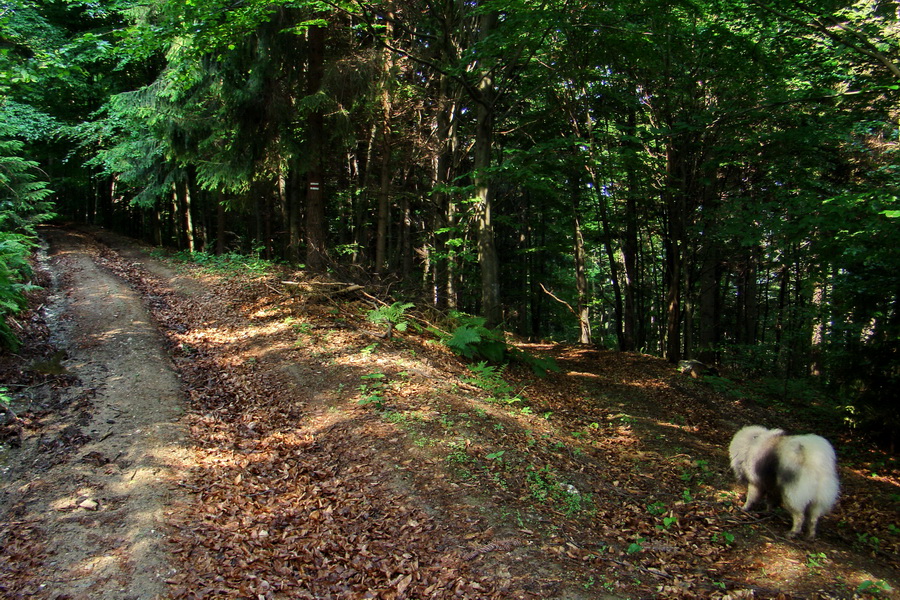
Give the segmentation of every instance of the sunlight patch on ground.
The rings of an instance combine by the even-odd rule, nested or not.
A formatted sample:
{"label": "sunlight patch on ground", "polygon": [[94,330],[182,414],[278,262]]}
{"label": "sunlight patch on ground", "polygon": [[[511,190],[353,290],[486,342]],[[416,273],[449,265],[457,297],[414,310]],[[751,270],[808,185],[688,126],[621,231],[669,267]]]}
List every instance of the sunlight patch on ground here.
{"label": "sunlight patch on ground", "polygon": [[847,470],[863,478],[864,479],[891,485],[900,488],[900,480],[887,475],[883,476],[876,473],[873,473],[871,469],[848,468]]}
{"label": "sunlight patch on ground", "polygon": [[600,375],[596,373],[583,372],[571,371],[566,372],[566,376],[575,378],[594,379],[599,380],[603,378]]}
{"label": "sunlight patch on ground", "polygon": [[87,577],[90,573],[107,570],[114,571],[118,560],[115,556],[107,554],[100,556],[91,556],[87,557],[81,562],[74,565],[71,570],[72,577],[83,578]]}
{"label": "sunlight patch on ground", "polygon": [[665,428],[672,429],[684,432],[689,432],[694,433],[700,429],[697,425],[677,424],[669,421],[653,420],[654,425]]}
{"label": "sunlight patch on ground", "polygon": [[78,505],[86,499],[92,498],[96,495],[96,491],[92,488],[80,488],[73,493],[58,498],[49,503],[49,507],[54,510],[59,512],[70,511],[78,507]]}
{"label": "sunlight patch on ground", "polygon": [[[815,586],[825,572],[839,570],[843,573],[846,597],[857,597],[853,593],[867,582],[874,585],[881,582],[893,587],[892,583],[883,581],[863,567],[845,564],[843,554],[822,543],[771,539],[763,541],[756,547],[745,548],[743,552],[743,566],[753,573],[752,580],[758,585],[775,589],[784,588],[786,581],[790,586],[801,587]],[[832,597],[823,590],[824,598]],[[773,526],[777,527],[781,524],[776,522]]]}

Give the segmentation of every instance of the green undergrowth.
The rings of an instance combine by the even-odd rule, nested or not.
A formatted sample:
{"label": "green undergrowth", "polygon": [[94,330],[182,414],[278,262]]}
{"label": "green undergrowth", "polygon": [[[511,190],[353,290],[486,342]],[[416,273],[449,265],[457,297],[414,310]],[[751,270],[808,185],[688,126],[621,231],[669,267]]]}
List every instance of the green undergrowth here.
{"label": "green undergrowth", "polygon": [[13,317],[27,307],[27,293],[38,288],[29,282],[32,271],[27,259],[35,244],[31,237],[13,233],[0,231],[0,347],[14,350],[18,349],[20,343],[6,318]]}
{"label": "green undergrowth", "polygon": [[278,263],[260,257],[258,252],[248,255],[232,252],[225,253],[220,255],[201,251],[169,251],[162,249],[153,249],[150,254],[156,258],[164,258],[183,265],[192,265],[207,273],[225,276],[238,276],[242,275],[259,276],[269,273],[276,267]]}
{"label": "green undergrowth", "polygon": [[434,389],[412,405],[394,401],[394,395],[410,382],[405,372],[389,378],[379,371],[361,376],[357,398],[358,404],[377,412],[380,418],[403,431],[409,444],[441,464],[451,480],[478,490],[485,495],[499,494],[518,498],[540,513],[552,513],[563,519],[590,518],[596,510],[594,496],[586,490],[581,490],[571,483],[560,465],[555,464],[554,457],[584,457],[585,452],[582,446],[590,443],[585,432],[539,433],[528,428],[529,419],[547,423],[552,414],[539,415],[518,405],[523,400],[512,395],[512,388],[499,377],[504,369],[487,366],[470,380],[480,379],[483,386],[493,391],[491,396],[473,397],[451,383],[449,389]]}
{"label": "green undergrowth", "polygon": [[559,372],[560,368],[552,358],[545,358],[532,355],[517,348],[507,342],[505,333],[500,330],[486,327],[486,318],[470,315],[457,311],[451,311],[448,316],[450,332],[433,327],[428,328],[441,342],[466,359],[483,361],[496,364],[518,362],[530,367],[536,375],[543,376],[550,372]]}

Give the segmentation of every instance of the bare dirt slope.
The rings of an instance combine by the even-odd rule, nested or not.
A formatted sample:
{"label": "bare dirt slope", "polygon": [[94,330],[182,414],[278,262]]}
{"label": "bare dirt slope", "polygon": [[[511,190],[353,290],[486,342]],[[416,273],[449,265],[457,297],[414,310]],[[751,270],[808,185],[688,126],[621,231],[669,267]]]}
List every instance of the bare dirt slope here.
{"label": "bare dirt slope", "polygon": [[[895,597],[900,578],[900,480],[895,459],[833,428],[829,417],[804,409],[818,399],[777,397],[730,382],[694,381],[654,357],[554,344],[521,345],[526,352],[555,358],[563,371],[539,379],[526,367],[512,364],[502,374],[509,387],[488,389],[489,373],[477,372],[418,325],[448,325],[420,312],[390,340],[367,317],[379,303],[372,295],[297,273],[214,273],[155,259],[133,241],[98,230],[48,230],[60,298],[48,300],[50,336],[33,335],[34,358],[23,349],[17,368],[0,364],[19,399],[23,446],[8,450],[0,500],[0,594],[5,597],[350,599],[809,598]],[[843,495],[837,510],[823,521],[816,542],[785,540],[788,517],[782,512],[747,515],[739,510],[743,492],[732,483],[724,447],[738,426],[749,423],[823,433],[835,442],[842,464]],[[284,287],[286,277],[302,285]]]}

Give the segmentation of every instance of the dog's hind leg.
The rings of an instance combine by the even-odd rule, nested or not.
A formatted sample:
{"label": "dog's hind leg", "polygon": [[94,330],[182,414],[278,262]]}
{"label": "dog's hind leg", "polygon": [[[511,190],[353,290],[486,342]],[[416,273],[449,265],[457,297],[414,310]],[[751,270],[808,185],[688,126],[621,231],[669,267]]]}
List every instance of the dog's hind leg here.
{"label": "dog's hind leg", "polygon": [[808,531],[806,539],[810,541],[814,540],[816,535],[817,523],[819,519],[825,511],[818,504],[814,503],[808,508],[807,522]]}
{"label": "dog's hind leg", "polygon": [[759,500],[762,495],[762,492],[760,487],[752,482],[748,482],[747,498],[743,507],[742,506],[742,510],[749,511],[752,507]]}
{"label": "dog's hind leg", "polygon": [[[792,528],[787,534],[787,538],[793,538],[801,533],[803,525],[805,519],[805,515],[803,511],[799,511],[792,507],[786,506],[791,514],[792,520]],[[813,521],[811,525],[814,533],[815,522]]]}

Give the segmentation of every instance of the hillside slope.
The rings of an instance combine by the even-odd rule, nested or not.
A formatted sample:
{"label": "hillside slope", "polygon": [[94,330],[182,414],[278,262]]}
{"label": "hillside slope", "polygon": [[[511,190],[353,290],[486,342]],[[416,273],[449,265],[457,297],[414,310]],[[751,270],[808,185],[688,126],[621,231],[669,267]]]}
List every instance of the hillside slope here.
{"label": "hillside slope", "polygon": [[[219,276],[155,259],[131,240],[93,230],[99,262],[138,291],[156,321],[181,382],[193,457],[166,511],[173,574],[165,579],[170,597],[353,598],[838,598],[859,593],[891,598],[898,586],[900,480],[895,462],[829,428],[829,423],[787,400],[748,399],[734,383],[688,379],[665,362],[652,357],[557,344],[525,344],[522,350],[555,359],[563,371],[538,378],[528,368],[512,365],[502,374],[510,389],[485,392],[491,374],[476,373],[431,334],[412,326],[388,339],[366,317],[378,303],[358,290],[315,297],[281,285],[282,276]],[[843,496],[836,511],[822,521],[816,542],[785,540],[789,518],[781,511],[748,515],[739,510],[743,495],[727,471],[727,442],[737,428],[750,423],[821,433],[833,440],[842,463]],[[6,567],[0,574],[7,590],[26,589],[27,572]],[[20,527],[6,525],[3,540],[24,544]],[[31,420],[24,437],[41,435],[39,419]]]}

